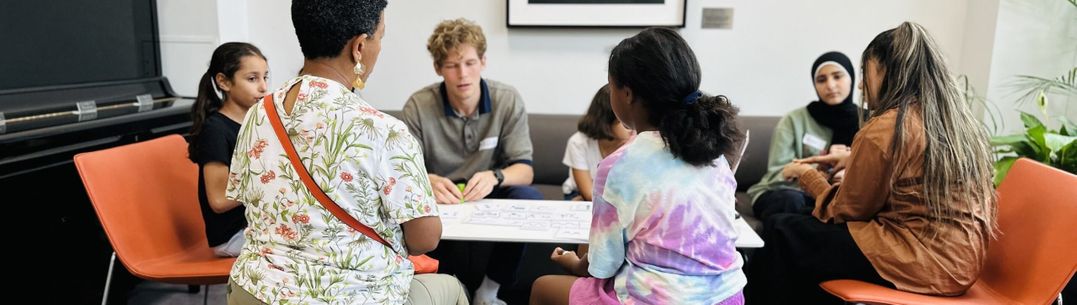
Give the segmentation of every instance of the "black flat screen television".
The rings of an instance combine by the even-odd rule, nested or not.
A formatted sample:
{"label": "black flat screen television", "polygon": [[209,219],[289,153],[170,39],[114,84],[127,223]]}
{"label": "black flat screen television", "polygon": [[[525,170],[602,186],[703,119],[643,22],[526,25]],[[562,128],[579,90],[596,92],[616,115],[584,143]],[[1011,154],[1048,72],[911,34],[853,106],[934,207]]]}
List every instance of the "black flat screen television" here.
{"label": "black flat screen television", "polygon": [[[6,119],[6,133],[84,121],[72,115],[65,115],[77,110],[78,102],[93,101],[99,110],[103,106],[134,103],[136,96],[148,94],[155,99],[174,95],[162,76],[160,49],[155,0],[40,0],[36,1],[0,1],[0,107],[0,120]],[[106,108],[95,117],[100,118],[136,112],[126,109]]]}
{"label": "black flat screen television", "polygon": [[68,85],[110,81],[129,80],[161,76],[154,5],[154,1],[140,0],[76,0],[46,1],[5,1],[0,6],[0,37],[4,37],[4,46],[0,50],[0,90]]}

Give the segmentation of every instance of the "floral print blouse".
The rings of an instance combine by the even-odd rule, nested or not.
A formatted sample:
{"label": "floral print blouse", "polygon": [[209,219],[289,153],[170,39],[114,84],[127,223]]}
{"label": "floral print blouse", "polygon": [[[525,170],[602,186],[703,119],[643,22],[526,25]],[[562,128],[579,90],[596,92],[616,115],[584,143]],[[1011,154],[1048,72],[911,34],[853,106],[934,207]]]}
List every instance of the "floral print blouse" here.
{"label": "floral print blouse", "polygon": [[[263,302],[276,304],[404,304],[413,274],[413,267],[408,259],[400,224],[421,217],[438,215],[426,172],[421,148],[402,122],[375,109],[343,85],[327,79],[305,75],[294,78],[272,94],[283,124],[303,163],[324,192],[353,217],[373,229],[393,247],[388,247],[352,229],[335,217],[316,200],[298,177],[276,136],[261,102],[249,109],[241,129],[230,169],[227,197],[244,203],[249,226],[245,231],[246,243],[230,274],[231,280]],[[298,85],[298,97],[290,113],[282,105],[288,90]]]}

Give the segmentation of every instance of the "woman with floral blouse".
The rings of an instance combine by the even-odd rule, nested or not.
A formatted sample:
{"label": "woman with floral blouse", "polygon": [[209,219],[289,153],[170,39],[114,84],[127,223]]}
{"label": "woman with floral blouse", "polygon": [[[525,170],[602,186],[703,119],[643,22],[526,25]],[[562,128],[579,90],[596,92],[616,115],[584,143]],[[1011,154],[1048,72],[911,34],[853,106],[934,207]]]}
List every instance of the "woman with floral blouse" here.
{"label": "woman with floral blouse", "polygon": [[352,90],[362,89],[378,58],[384,33],[383,11],[387,4],[386,0],[297,0],[292,2],[292,20],[305,60],[300,74],[270,94],[280,119],[302,163],[320,189],[354,219],[371,228],[388,243],[389,247],[349,227],[318,202],[297,175],[260,102],[250,109],[241,128],[231,166],[227,197],[244,203],[249,226],[245,232],[246,242],[230,274],[228,304],[467,304],[461,284],[452,276],[431,274],[414,276],[413,266],[406,256],[426,253],[437,246],[442,231],[420,148],[401,121],[377,111]]}

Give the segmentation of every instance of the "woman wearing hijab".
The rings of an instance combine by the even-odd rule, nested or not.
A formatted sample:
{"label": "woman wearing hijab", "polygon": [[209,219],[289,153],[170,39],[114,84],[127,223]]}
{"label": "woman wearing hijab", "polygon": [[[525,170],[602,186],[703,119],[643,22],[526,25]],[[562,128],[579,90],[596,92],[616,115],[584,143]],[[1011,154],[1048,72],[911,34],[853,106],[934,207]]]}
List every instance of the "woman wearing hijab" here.
{"label": "woman wearing hijab", "polygon": [[[938,45],[924,27],[909,21],[876,36],[861,55],[864,81],[860,83],[865,105],[871,113],[856,135],[851,150],[798,160],[786,166],[781,175],[796,180],[805,191],[817,198],[811,215],[789,213],[774,215],[764,225],[763,238],[766,246],[755,251],[745,267],[748,281],[744,294],[750,305],[785,304],[844,304],[841,300],[820,288],[818,283],[838,279],[851,279],[918,294],[952,296],[964,294],[979,278],[990,242],[997,233],[997,199],[992,183],[994,160],[987,131],[960,93]],[[815,167],[818,163],[849,169],[844,182],[832,184]]]}
{"label": "woman wearing hijab", "polygon": [[[854,80],[854,68],[849,58],[842,53],[833,51],[824,54],[815,60],[811,68],[812,80],[818,99],[810,103],[805,107],[796,109],[783,117],[775,128],[769,151],[768,170],[765,176],[747,191],[752,200],[754,216],[765,222],[772,214],[806,211],[815,203],[794,181],[787,181],[782,174],[783,168],[795,159],[800,159],[823,154],[838,150],[847,150],[859,128],[858,109],[853,102],[852,87]],[[833,179],[840,179],[842,173],[835,173]]]}

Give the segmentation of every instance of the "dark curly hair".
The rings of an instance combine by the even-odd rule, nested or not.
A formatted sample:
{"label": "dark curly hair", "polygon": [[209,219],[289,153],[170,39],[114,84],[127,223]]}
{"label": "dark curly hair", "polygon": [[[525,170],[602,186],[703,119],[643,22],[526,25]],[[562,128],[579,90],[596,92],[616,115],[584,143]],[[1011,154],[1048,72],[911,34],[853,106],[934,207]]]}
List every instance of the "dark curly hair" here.
{"label": "dark curly hair", "polygon": [[293,0],[291,8],[292,20],[299,43],[304,57],[308,59],[327,58],[336,57],[350,39],[363,34],[374,35],[382,13],[387,5],[387,0]]}
{"label": "dark curly hair", "polygon": [[649,123],[656,127],[674,156],[694,166],[714,165],[713,161],[725,154],[733,152],[735,144],[743,137],[736,124],[736,117],[739,110],[724,96],[701,96],[697,99],[689,98],[699,90],[701,69],[693,52],[684,39],[672,30],[664,28],[648,28],[635,36],[625,39],[618,44],[611,53],[608,70],[609,75],[617,86],[630,88],[636,101],[642,102],[648,114]]}

